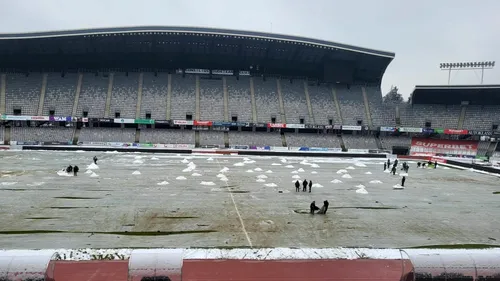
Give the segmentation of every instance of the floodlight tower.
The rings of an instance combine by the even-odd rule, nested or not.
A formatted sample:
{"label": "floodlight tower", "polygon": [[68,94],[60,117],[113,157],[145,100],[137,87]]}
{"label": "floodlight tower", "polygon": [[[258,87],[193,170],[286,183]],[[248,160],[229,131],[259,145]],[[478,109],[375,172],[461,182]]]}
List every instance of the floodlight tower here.
{"label": "floodlight tower", "polygon": [[495,61],[486,61],[482,62],[470,62],[448,63],[440,63],[440,69],[443,70],[447,70],[448,72],[448,85],[450,85],[451,73],[452,70],[458,70],[456,71],[465,70],[475,70],[480,69],[481,71],[481,84],[483,84],[484,72],[485,70],[489,69],[493,69],[495,65]]}

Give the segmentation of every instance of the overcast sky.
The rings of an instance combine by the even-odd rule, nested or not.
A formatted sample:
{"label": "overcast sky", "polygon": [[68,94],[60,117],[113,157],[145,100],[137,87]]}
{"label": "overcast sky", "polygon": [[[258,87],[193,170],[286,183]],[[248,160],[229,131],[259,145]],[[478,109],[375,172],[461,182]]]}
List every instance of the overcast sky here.
{"label": "overcast sky", "polygon": [[[392,85],[399,87],[402,94],[407,97],[416,85],[447,84],[447,72],[439,70],[439,62],[489,61],[494,60],[499,62],[500,44],[500,0],[421,0],[417,1],[405,0],[253,0],[246,1],[232,0],[74,0],[0,0],[0,33],[126,26],[149,25],[160,25],[195,26],[251,30],[296,35],[317,38],[396,53],[396,57],[389,66],[383,80],[382,89],[384,95]],[[480,84],[480,71],[462,71],[452,74],[452,84]],[[500,65],[493,70],[485,71],[484,84],[500,84]]]}

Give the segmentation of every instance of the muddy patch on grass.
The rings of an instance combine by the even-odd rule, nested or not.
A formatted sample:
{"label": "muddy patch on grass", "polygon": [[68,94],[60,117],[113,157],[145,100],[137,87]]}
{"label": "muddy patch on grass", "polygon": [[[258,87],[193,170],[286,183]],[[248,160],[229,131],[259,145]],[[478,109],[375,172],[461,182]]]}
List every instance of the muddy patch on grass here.
{"label": "muddy patch on grass", "polygon": [[158,216],[154,218],[159,219],[194,219],[199,217],[191,216]]}
{"label": "muddy patch on grass", "polygon": [[491,192],[494,194],[500,194],[500,191],[494,191],[496,192]]}
{"label": "muddy patch on grass", "polygon": [[53,220],[62,219],[62,217],[28,217],[23,219],[30,220]]}
{"label": "muddy patch on grass", "polygon": [[201,230],[179,231],[165,231],[167,232],[160,231],[138,232],[130,232],[126,231],[114,232],[88,232],[68,231],[46,230],[13,230],[9,231],[0,231],[0,235],[24,235],[47,234],[65,233],[72,234],[92,234],[111,235],[134,236],[163,236],[174,235],[191,234],[212,233],[218,231],[212,230]]}
{"label": "muddy patch on grass", "polygon": [[49,230],[14,230],[10,231],[0,231],[0,235],[15,235],[32,234],[30,235],[37,234],[42,234],[61,233],[65,233],[65,231]]}
{"label": "muddy patch on grass", "polygon": [[55,199],[59,199],[76,200],[94,200],[101,199],[103,198],[97,197],[81,197],[65,196],[61,196],[59,197],[52,197]]}
{"label": "muddy patch on grass", "polygon": [[11,191],[25,191],[29,189],[20,189],[6,188],[1,188],[0,190]]}
{"label": "muddy patch on grass", "polygon": [[[363,206],[354,206],[350,207],[329,207],[328,210],[337,209],[352,209],[371,210],[394,210],[399,209],[401,208],[395,207],[388,207],[390,206],[379,207],[373,206],[375,207]],[[298,214],[310,214],[310,210],[306,209],[294,209],[293,211]]]}
{"label": "muddy patch on grass", "polygon": [[50,209],[63,209],[61,210],[70,209],[89,209],[92,207],[69,207],[59,206],[57,207],[47,207]]}
{"label": "muddy patch on grass", "polygon": [[229,190],[231,191],[226,191],[227,193],[240,194],[248,193],[251,191],[237,190]]}
{"label": "muddy patch on grass", "polygon": [[112,235],[133,236],[164,236],[173,235],[192,234],[213,233],[218,231],[212,230],[189,230],[187,231],[158,231],[136,232],[130,232],[126,231],[116,232],[94,232],[94,234],[101,234],[105,235],[108,234]]}

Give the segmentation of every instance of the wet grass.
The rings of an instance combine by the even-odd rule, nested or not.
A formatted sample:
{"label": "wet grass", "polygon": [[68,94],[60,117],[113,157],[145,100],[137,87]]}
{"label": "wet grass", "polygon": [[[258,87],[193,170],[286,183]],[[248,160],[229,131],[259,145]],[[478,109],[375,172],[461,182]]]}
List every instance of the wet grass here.
{"label": "wet grass", "polygon": [[494,194],[500,194],[500,191],[494,191],[496,192],[491,192]]}
{"label": "wet grass", "polygon": [[213,233],[218,231],[212,230],[199,230],[177,231],[168,231],[164,232],[160,231],[152,232],[154,231],[144,232],[130,232],[126,231],[114,232],[89,232],[69,231],[47,230],[14,230],[10,231],[0,231],[0,235],[24,235],[47,234],[65,233],[70,234],[93,234],[110,235],[133,236],[164,236],[175,235],[192,234]]}
{"label": "wet grass", "polygon": [[442,245],[431,245],[423,246],[409,247],[409,249],[479,249],[496,248],[500,247],[500,245],[479,244],[446,244]]}
{"label": "wet grass", "polygon": [[99,197],[80,197],[66,196],[63,196],[59,197],[52,197],[56,199],[60,199],[77,200],[92,200],[103,199]]}
{"label": "wet grass", "polygon": [[28,217],[23,219],[30,220],[47,220],[62,219],[62,217]]}

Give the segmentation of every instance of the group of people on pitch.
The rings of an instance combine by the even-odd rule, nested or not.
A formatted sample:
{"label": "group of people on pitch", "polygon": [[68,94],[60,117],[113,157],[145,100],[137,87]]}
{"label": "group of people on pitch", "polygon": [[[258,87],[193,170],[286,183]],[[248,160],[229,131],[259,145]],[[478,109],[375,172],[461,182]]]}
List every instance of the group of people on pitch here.
{"label": "group of people on pitch", "polygon": [[[309,188],[309,193],[311,193],[312,186],[313,184],[311,180],[308,182],[305,178],[303,182],[302,183],[302,187],[303,185],[302,191],[305,192],[307,191],[307,188]],[[295,183],[296,192],[300,192],[300,185],[301,185],[299,181],[297,180]]]}
{"label": "group of people on pitch", "polygon": [[[69,174],[73,173],[74,176],[77,176],[78,171],[79,173],[79,168],[76,164],[74,167],[71,165],[70,165],[66,168],[62,170],[66,171]],[[96,156],[93,157],[94,164],[98,165],[97,164],[97,160],[98,160]]]}
{"label": "group of people on pitch", "polygon": [[310,205],[310,214],[326,214],[327,210],[328,210],[329,204],[328,200],[325,200],[323,206],[320,208],[316,206],[315,201],[313,201]]}

